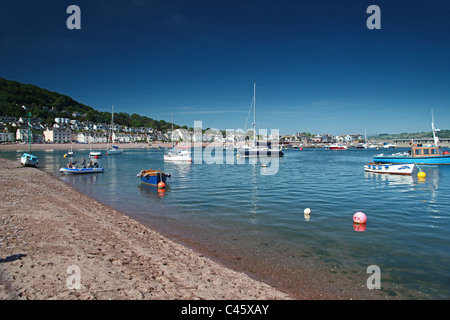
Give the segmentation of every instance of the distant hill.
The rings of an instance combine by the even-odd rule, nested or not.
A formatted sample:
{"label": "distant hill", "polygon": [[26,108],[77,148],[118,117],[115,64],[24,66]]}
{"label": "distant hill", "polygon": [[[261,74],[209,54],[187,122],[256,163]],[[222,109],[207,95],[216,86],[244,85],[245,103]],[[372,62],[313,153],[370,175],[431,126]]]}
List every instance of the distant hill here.
{"label": "distant hill", "polygon": [[[386,133],[380,134],[377,136],[372,136],[371,139],[378,140],[382,140],[403,139],[413,139],[428,138],[433,137],[433,135],[432,131],[428,131],[430,132],[405,133],[395,134],[390,134]],[[439,138],[450,138],[450,130],[442,130],[436,133]]]}
{"label": "distant hill", "polygon": [[[4,79],[0,77],[0,116],[11,116],[20,117],[25,116],[26,112],[31,112],[33,118],[40,118],[43,124],[53,125],[55,118],[68,118],[81,121],[92,121],[96,123],[109,123],[111,120],[111,113],[99,111],[91,107],[73,100],[71,97],[32,85]],[[156,120],[136,114],[129,115],[128,113],[120,112],[114,114],[114,122],[120,125],[132,127],[146,127],[165,132],[171,129],[171,124],[163,120]],[[77,117],[71,116],[74,112],[78,112],[81,116]],[[181,128],[180,126],[174,124],[174,129]],[[21,107],[26,106],[27,110]],[[183,128],[188,129],[184,125]]]}

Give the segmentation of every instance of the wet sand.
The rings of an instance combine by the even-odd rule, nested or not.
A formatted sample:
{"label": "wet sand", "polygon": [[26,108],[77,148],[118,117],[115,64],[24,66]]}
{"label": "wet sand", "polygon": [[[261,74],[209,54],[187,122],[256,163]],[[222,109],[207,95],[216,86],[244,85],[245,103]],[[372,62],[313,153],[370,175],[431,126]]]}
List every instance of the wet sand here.
{"label": "wet sand", "polygon": [[[38,169],[21,167],[19,162],[0,159],[0,263],[0,300],[24,299],[39,300],[55,299],[66,300],[79,299],[83,300],[94,299],[126,299],[195,300],[199,299],[220,300],[262,299],[269,300],[288,300],[290,296],[264,283],[255,280],[243,273],[229,269],[198,252],[173,241],[158,232],[95,200],[77,191],[68,185]],[[68,145],[61,145],[66,149]]]}

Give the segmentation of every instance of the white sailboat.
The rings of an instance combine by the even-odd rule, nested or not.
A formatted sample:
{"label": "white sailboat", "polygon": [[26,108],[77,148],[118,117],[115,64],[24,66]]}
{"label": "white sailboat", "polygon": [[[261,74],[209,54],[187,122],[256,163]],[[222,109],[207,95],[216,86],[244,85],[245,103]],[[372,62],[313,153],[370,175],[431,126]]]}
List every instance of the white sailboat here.
{"label": "white sailboat", "polygon": [[169,151],[164,154],[164,161],[186,161],[191,162],[192,160],[190,148],[185,150],[180,150],[174,146],[173,137],[173,111],[172,113],[172,142],[172,148],[168,150]]}
{"label": "white sailboat", "polygon": [[260,146],[257,141],[256,126],[256,101],[255,97],[256,89],[256,82],[254,82],[254,90],[253,103],[252,103],[254,111],[254,115],[253,130],[254,133],[253,146],[245,146],[241,147],[238,151],[239,155],[245,157],[269,157],[273,156],[277,157],[284,156],[283,152],[279,149],[271,148],[267,146]]}
{"label": "white sailboat", "polygon": [[368,148],[367,139],[366,129],[365,128],[365,133],[364,138],[365,136],[364,141],[364,143],[360,143],[355,147],[358,149],[366,149]]}
{"label": "white sailboat", "polygon": [[74,157],[76,155],[74,151],[73,153],[73,148],[71,144],[71,148],[70,151],[69,151],[63,156],[66,157]]}
{"label": "white sailboat", "polygon": [[109,146],[105,153],[108,155],[113,155],[122,154],[123,152],[123,150],[118,147],[113,145],[113,141],[114,123],[114,106],[113,104],[112,109],[111,123],[110,130],[110,135],[108,140],[108,144]]}
{"label": "white sailboat", "polygon": [[96,151],[92,151],[91,144],[90,140],[89,142],[90,150],[89,157],[93,158],[97,158],[102,157],[102,154],[100,150]]}

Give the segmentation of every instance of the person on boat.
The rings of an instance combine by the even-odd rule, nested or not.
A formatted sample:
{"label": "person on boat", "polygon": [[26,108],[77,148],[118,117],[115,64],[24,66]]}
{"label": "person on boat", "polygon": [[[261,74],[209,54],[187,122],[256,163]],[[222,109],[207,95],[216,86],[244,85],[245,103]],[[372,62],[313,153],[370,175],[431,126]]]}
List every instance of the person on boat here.
{"label": "person on boat", "polygon": [[93,166],[94,168],[98,168],[99,166],[97,162],[95,162]]}
{"label": "person on boat", "polygon": [[88,163],[87,167],[89,168],[93,168],[93,164],[92,160]]}
{"label": "person on boat", "polygon": [[86,168],[86,159],[83,159],[82,164],[83,168]]}
{"label": "person on boat", "polygon": [[67,164],[67,168],[74,168],[74,167],[77,162],[78,161],[73,161],[75,162],[70,162]]}

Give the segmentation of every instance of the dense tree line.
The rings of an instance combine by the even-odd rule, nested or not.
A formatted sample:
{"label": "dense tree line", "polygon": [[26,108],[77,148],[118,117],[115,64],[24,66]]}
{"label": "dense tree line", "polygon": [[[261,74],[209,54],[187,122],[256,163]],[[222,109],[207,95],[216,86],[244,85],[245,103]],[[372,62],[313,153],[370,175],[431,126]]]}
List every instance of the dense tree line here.
{"label": "dense tree line", "polygon": [[[97,123],[109,123],[111,120],[111,113],[99,111],[91,107],[78,102],[68,96],[32,85],[4,79],[0,77],[0,116],[8,116],[23,117],[27,112],[31,112],[34,118],[40,118],[43,124],[52,125],[55,118],[69,118],[74,120],[85,121],[91,121]],[[123,112],[114,113],[114,121],[116,124],[130,127],[146,127],[165,132],[171,129],[172,124],[162,120],[155,120],[135,113],[131,115]],[[79,112],[80,116],[75,118],[71,115],[75,112]],[[180,128],[179,124],[174,126],[175,129]],[[26,110],[21,106],[27,106]]]}
{"label": "dense tree line", "polygon": [[[432,130],[428,132],[405,133],[395,134],[390,134],[386,133],[380,134],[377,136],[372,137],[372,139],[387,140],[394,139],[412,139],[429,138],[433,136]],[[449,138],[450,136],[450,130],[442,130],[436,133],[436,135],[441,138]]]}

